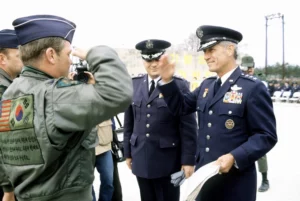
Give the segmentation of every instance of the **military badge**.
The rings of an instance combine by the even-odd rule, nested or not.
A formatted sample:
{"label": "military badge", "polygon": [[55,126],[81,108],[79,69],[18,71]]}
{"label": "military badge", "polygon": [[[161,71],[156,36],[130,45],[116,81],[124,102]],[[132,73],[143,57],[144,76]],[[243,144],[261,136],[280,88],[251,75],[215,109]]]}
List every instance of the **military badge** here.
{"label": "military badge", "polygon": [[242,103],[242,99],[243,93],[235,91],[229,91],[231,92],[227,92],[224,96],[223,101],[224,103],[228,103],[241,104]]}
{"label": "military badge", "polygon": [[231,119],[227,119],[225,123],[225,127],[228,129],[232,129],[235,125],[234,121]]}
{"label": "military badge", "polygon": [[241,92],[237,92],[243,88],[236,85],[233,86],[231,88],[232,91],[227,92],[224,96],[223,101],[224,103],[228,103],[241,104],[242,102],[243,93]]}
{"label": "military badge", "polygon": [[203,30],[199,29],[198,31],[197,29],[197,36],[201,39],[203,36]]}
{"label": "military badge", "polygon": [[159,98],[163,98],[163,94],[161,92],[159,95]]}
{"label": "military badge", "polygon": [[208,92],[208,88],[205,88],[205,90],[203,94],[203,98],[205,98]]}
{"label": "military badge", "polygon": [[153,47],[153,42],[150,40],[149,39],[146,43],[146,48],[148,49],[152,49]]}
{"label": "military badge", "polygon": [[235,85],[231,87],[232,92],[233,91],[237,91],[242,89],[242,87],[237,87],[239,86]]}

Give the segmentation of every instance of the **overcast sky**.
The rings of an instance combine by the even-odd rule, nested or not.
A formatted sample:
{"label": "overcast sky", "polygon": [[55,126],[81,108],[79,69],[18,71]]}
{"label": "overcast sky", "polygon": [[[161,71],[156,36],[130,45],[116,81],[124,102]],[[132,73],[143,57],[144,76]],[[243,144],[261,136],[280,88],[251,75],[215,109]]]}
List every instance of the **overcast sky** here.
{"label": "overcast sky", "polygon": [[[135,44],[142,40],[153,38],[164,39],[169,41],[173,44],[178,44],[182,42],[201,25],[215,25],[224,26],[235,29],[241,32],[244,37],[241,44],[247,44],[243,51],[247,54],[252,55],[255,59],[257,66],[264,66],[265,62],[265,15],[281,12],[280,13],[284,14],[285,22],[285,61],[294,64],[300,64],[299,54],[300,40],[300,31],[299,24],[300,14],[298,4],[296,0],[252,0],[205,0],[128,0],[88,0],[78,1],[56,0],[2,0],[0,16],[1,22],[0,29],[12,28],[12,21],[17,18],[37,14],[49,14],[58,15],[72,21],[78,26],[73,41],[73,45],[87,48],[96,45],[102,44],[111,46],[115,48],[134,48]],[[268,29],[269,53],[268,59],[270,64],[277,62],[282,62],[282,23],[281,19],[274,19],[269,21],[269,25]]]}

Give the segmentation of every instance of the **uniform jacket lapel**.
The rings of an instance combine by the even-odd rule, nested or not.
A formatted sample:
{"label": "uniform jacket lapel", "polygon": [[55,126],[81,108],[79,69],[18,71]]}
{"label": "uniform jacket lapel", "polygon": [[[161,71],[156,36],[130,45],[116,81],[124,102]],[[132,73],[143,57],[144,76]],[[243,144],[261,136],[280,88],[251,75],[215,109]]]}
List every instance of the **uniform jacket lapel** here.
{"label": "uniform jacket lapel", "polygon": [[[210,107],[214,104],[220,99],[224,97],[225,93],[228,92],[228,91],[233,84],[234,84],[241,74],[242,73],[239,67],[230,75],[230,76],[221,87],[215,95],[210,102],[209,107]],[[213,84],[214,86],[214,81]]]}
{"label": "uniform jacket lapel", "polygon": [[160,92],[157,86],[152,93],[147,101],[147,103],[149,103],[155,99],[157,96],[158,98],[158,96]]}
{"label": "uniform jacket lapel", "polygon": [[141,87],[142,94],[144,99],[147,100],[148,100],[149,96],[148,95],[148,90],[149,92],[148,87],[148,80],[147,76],[148,78],[147,73],[142,80]]}
{"label": "uniform jacket lapel", "polygon": [[214,91],[214,85],[215,81],[211,82],[213,83],[210,83],[207,94],[206,93],[207,99],[208,100],[212,100],[213,99]]}

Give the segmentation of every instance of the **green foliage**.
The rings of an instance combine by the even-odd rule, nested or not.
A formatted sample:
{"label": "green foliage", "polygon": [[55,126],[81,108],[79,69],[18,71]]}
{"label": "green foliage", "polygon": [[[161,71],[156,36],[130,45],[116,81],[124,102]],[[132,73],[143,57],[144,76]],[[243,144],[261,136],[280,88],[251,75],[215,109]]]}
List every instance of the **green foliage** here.
{"label": "green foliage", "polygon": [[[298,79],[296,80],[300,79],[300,66],[298,65],[291,65],[287,63],[285,65],[284,71],[282,65],[283,64],[277,63],[276,64],[268,66],[267,69],[267,70],[263,67],[258,67],[255,69],[255,73],[260,79],[264,80],[283,79],[294,79],[292,80]],[[284,77],[283,75],[284,73]]]}

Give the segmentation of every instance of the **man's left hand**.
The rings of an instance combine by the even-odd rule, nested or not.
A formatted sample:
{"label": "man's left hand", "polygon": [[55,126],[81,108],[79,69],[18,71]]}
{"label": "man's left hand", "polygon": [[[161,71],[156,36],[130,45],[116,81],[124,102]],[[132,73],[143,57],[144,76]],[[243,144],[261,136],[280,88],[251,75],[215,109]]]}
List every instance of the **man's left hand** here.
{"label": "man's left hand", "polygon": [[234,164],[235,160],[232,154],[230,152],[229,154],[223,155],[217,159],[216,163],[221,166],[219,171],[221,173],[228,173],[230,169],[231,169]]}
{"label": "man's left hand", "polygon": [[182,166],[182,170],[184,170],[185,176],[186,179],[190,177],[194,172],[194,166],[184,165]]}

